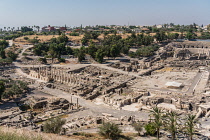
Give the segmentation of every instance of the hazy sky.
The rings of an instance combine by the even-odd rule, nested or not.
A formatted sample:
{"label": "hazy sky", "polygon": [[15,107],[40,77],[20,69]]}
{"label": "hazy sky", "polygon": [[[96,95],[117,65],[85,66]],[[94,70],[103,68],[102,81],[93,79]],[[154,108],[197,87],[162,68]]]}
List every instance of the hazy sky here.
{"label": "hazy sky", "polygon": [[57,25],[61,26],[66,24],[67,26],[90,25],[110,25],[114,24],[121,25],[150,25],[168,23],[172,22],[176,24],[190,24],[194,22],[198,24],[210,24],[210,0],[0,0],[0,27],[8,26],[12,27],[12,26],[37,25],[41,26],[48,25]]}

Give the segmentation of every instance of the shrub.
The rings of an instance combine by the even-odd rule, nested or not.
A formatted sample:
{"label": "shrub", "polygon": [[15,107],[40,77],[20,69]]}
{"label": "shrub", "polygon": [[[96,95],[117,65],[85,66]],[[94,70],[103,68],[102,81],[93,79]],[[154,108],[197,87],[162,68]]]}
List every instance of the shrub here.
{"label": "shrub", "polygon": [[79,36],[79,33],[73,32],[68,35],[72,36]]}
{"label": "shrub", "polygon": [[60,58],[59,61],[60,62],[65,62],[65,59],[64,58]]}
{"label": "shrub", "polygon": [[66,120],[62,119],[58,117],[54,118],[52,118],[48,120],[44,123],[44,127],[42,128],[44,128],[44,132],[48,133],[52,133],[59,134],[61,131],[62,126],[65,124]]}
{"label": "shrub", "polygon": [[38,135],[38,136],[31,135],[29,136],[30,135],[21,134],[14,132],[6,132],[0,129],[0,140],[42,140],[43,138],[42,137]]}
{"label": "shrub", "polygon": [[40,40],[36,38],[32,38],[34,39],[28,39],[28,42],[34,44],[39,43]]}
{"label": "shrub", "polygon": [[22,105],[18,108],[23,111],[27,111],[28,109],[32,109],[31,108],[29,105],[25,104]]}
{"label": "shrub", "polygon": [[118,126],[119,125],[117,125],[113,123],[107,122],[108,123],[103,123],[102,126],[99,127],[99,134],[106,138],[111,139],[117,139],[120,135],[122,132],[121,128],[120,130]]}
{"label": "shrub", "polygon": [[143,129],[143,125],[139,122],[135,122],[137,123],[133,123],[132,125],[136,131],[137,131],[139,136],[140,136],[140,133]]}
{"label": "shrub", "polygon": [[40,58],[37,60],[42,61],[40,62],[46,64],[47,63],[47,59],[45,58]]}
{"label": "shrub", "polygon": [[21,54],[25,57],[27,57],[28,54],[26,53]]}
{"label": "shrub", "polygon": [[28,37],[24,37],[24,40],[28,40],[29,38]]}
{"label": "shrub", "polygon": [[146,124],[144,128],[145,128],[147,135],[149,135],[154,136],[156,132],[156,128],[154,124],[155,123],[149,123],[147,124]]}

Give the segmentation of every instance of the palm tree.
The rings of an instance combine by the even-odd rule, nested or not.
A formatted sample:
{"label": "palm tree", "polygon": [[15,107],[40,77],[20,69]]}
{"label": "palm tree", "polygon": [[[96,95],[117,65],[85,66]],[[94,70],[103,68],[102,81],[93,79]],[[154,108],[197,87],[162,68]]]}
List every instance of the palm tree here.
{"label": "palm tree", "polygon": [[172,139],[173,140],[175,140],[176,136],[176,134],[178,131],[178,114],[175,112],[171,111],[167,113],[166,112],[164,124],[166,129],[171,133]]}
{"label": "palm tree", "polygon": [[191,140],[192,140],[194,134],[196,130],[196,124],[198,123],[198,119],[196,119],[196,115],[194,115],[188,114],[185,118],[186,122],[185,120],[185,129],[190,139]]}
{"label": "palm tree", "polygon": [[156,129],[157,133],[157,137],[159,140],[160,136],[160,129],[163,124],[163,120],[162,119],[163,115],[162,112],[163,114],[162,110],[157,107],[154,107],[151,111],[152,114],[151,115],[153,118],[154,125]]}
{"label": "palm tree", "polygon": [[39,33],[39,31],[40,27],[38,26],[36,26],[36,27]]}

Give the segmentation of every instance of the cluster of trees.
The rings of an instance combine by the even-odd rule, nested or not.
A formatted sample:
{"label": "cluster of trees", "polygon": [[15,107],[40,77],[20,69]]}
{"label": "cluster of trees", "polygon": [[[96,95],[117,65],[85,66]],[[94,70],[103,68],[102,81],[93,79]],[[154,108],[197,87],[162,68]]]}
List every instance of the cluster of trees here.
{"label": "cluster of trees", "polygon": [[71,36],[79,36],[79,33],[75,32],[73,32],[68,34]]}
{"label": "cluster of trees", "polygon": [[0,40],[0,55],[1,59],[5,59],[6,57],[5,52],[5,48],[10,44],[5,40]]}
{"label": "cluster of trees", "polygon": [[5,40],[0,40],[0,59],[1,57],[0,61],[0,65],[4,66],[12,63],[12,61],[16,60],[16,59],[18,55],[12,51],[11,50],[6,53],[5,51],[6,47],[10,44]]}
{"label": "cluster of trees", "polygon": [[200,34],[202,35],[197,38],[201,39],[210,39],[210,33],[208,32],[204,32]]}
{"label": "cluster of trees", "polygon": [[149,45],[153,43],[154,39],[153,37],[149,35],[141,34],[136,35],[135,33],[132,33],[130,37],[129,35],[128,38],[121,40],[125,43],[124,44],[130,45],[128,46],[138,47],[143,45],[145,46]]}
{"label": "cluster of trees", "polygon": [[38,32],[40,28],[40,27],[35,25],[33,26],[25,26],[17,27],[15,31],[15,27],[8,27],[0,28],[0,31],[3,32],[9,32],[13,31],[11,32],[16,31],[32,31],[36,29]]}
{"label": "cluster of trees", "polygon": [[156,38],[156,41],[163,42],[161,41],[169,40],[178,39],[179,38],[179,34],[178,33],[174,33],[166,32],[162,30],[159,31],[159,33],[158,31],[154,37]]}
{"label": "cluster of trees", "polygon": [[[46,58],[52,58],[52,63],[54,59],[54,58],[58,58],[60,61],[61,55],[71,55],[73,54],[73,50],[69,47],[66,47],[66,43],[68,42],[68,37],[64,34],[63,34],[57,38],[53,38],[49,41],[51,42],[39,43],[35,45],[34,46],[33,50],[34,54],[40,56],[44,56]],[[63,61],[62,58],[61,60]]]}
{"label": "cluster of trees", "polygon": [[22,26],[21,28],[21,32],[24,33],[29,31],[33,31],[33,29],[31,28],[26,26]]}
{"label": "cluster of trees", "polygon": [[196,39],[197,38],[197,34],[196,33],[192,31],[188,31],[185,36],[185,38],[189,40],[192,39]]}
{"label": "cluster of trees", "polygon": [[150,121],[145,125],[144,125],[140,123],[136,123],[134,126],[133,124],[134,128],[139,134],[143,127],[145,128],[147,134],[150,135],[154,136],[156,134],[158,140],[160,137],[160,130],[164,130],[168,131],[171,135],[171,139],[174,140],[176,139],[176,135],[179,133],[188,135],[189,139],[192,140],[194,133],[195,135],[196,130],[196,126],[198,122],[195,115],[190,114],[186,115],[184,119],[181,120],[181,119],[177,113],[172,111],[164,112],[160,109],[156,107],[152,109],[151,114],[150,116],[152,117]]}
{"label": "cluster of trees", "polygon": [[[164,112],[160,109],[156,107],[152,109],[151,114],[151,120],[147,124],[143,124],[140,122],[136,122],[132,124],[132,125],[139,135],[140,136],[142,129],[143,131],[143,127],[145,128],[147,136],[148,135],[154,136],[157,135],[157,139],[161,138],[160,137],[160,130],[164,130],[169,132],[171,135],[171,139],[174,140],[176,139],[176,135],[179,133],[180,133],[188,135],[189,139],[192,140],[194,135],[196,131],[196,126],[198,122],[198,121],[195,116],[190,114],[185,116],[185,117],[182,122],[181,120],[177,113],[173,112],[174,111]],[[117,125],[113,123],[107,122],[108,123],[103,123],[103,125],[99,127],[99,134],[100,134],[106,138],[111,139],[118,139],[122,132]]]}
{"label": "cluster of trees", "polygon": [[133,55],[136,57],[147,57],[151,56],[155,54],[155,50],[156,52],[159,48],[159,46],[157,45],[150,45],[152,46],[147,46],[139,48],[136,52],[131,55],[135,54]]}
{"label": "cluster of trees", "polygon": [[92,40],[93,40],[97,39],[100,34],[99,34],[96,32],[85,32],[84,36],[81,41],[82,43],[82,45],[88,45],[88,43]]}
{"label": "cluster of trees", "polygon": [[12,97],[12,98],[16,95],[20,95],[24,93],[28,90],[28,84],[26,82],[20,81],[19,80],[15,81],[10,79],[1,79],[0,82],[0,100],[4,98],[8,98]]}
{"label": "cluster of trees", "polygon": [[[100,63],[102,63],[105,56],[106,57],[111,58],[109,57],[115,58],[121,54],[128,54],[129,52],[130,47],[139,47],[143,45],[149,45],[153,43],[154,38],[148,35],[141,34],[137,35],[134,33],[132,33],[132,35],[125,39],[124,39],[119,35],[109,35],[104,37],[100,44],[97,44],[90,41],[90,44],[88,48],[81,47],[81,48],[76,50],[75,53],[75,54],[80,62],[85,59],[85,54],[88,54],[94,59]],[[153,54],[158,48],[153,46],[151,47],[146,47],[145,49],[139,50],[139,54],[135,56],[141,56],[142,54],[145,56],[149,56]]]}
{"label": "cluster of trees", "polygon": [[87,54],[88,54],[94,59],[100,63],[102,63],[105,56],[114,58],[120,55],[120,53],[128,54],[129,50],[130,47],[127,44],[126,46],[122,40],[122,37],[117,35],[112,35],[104,38],[104,39],[101,43],[101,45],[97,45],[92,43],[92,41],[88,48],[81,47],[80,49],[76,49],[74,54],[78,57],[78,59],[80,62],[85,59],[84,57],[86,53]]}
{"label": "cluster of trees", "polygon": [[6,33],[2,36],[0,36],[0,39],[11,40],[22,36],[29,35],[33,35],[36,33],[33,31],[29,31],[27,32],[16,32],[10,33]]}
{"label": "cluster of trees", "polygon": [[161,28],[157,28],[156,26],[150,27],[146,27],[151,30],[149,31],[155,33],[162,31],[169,32],[173,31],[178,32],[185,32],[194,31],[194,32],[198,31],[197,24],[194,23],[189,25],[176,25],[173,23],[169,23],[171,24],[163,24],[163,27]]}

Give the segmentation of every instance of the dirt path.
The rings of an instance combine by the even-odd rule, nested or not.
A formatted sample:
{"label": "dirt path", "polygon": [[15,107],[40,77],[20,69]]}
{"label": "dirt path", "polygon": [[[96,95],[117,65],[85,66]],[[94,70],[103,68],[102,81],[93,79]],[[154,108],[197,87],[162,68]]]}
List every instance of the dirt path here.
{"label": "dirt path", "polygon": [[[77,98],[79,103],[79,104],[89,109],[89,110],[86,115],[91,115],[95,114],[96,116],[98,115],[102,115],[102,113],[106,113],[111,114],[115,117],[120,118],[122,116],[131,116],[131,115],[135,116],[141,120],[147,120],[148,118],[149,113],[136,111],[137,112],[132,111],[122,110],[116,110],[104,105],[97,105],[89,100],[86,100],[78,96],[72,95],[70,94],[57,89],[52,89],[45,87],[42,91],[51,95],[57,96],[58,97],[67,99],[68,101],[72,101],[71,100],[75,103],[77,102]],[[80,111],[79,114],[81,113]]]}

